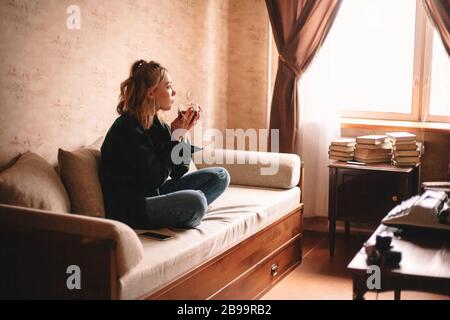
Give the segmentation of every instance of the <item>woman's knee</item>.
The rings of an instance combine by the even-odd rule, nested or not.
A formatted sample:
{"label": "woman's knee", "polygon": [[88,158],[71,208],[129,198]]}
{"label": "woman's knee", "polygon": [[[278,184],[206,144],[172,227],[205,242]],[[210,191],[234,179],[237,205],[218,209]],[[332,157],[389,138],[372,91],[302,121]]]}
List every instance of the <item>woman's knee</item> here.
{"label": "woman's knee", "polygon": [[214,167],[213,169],[212,167],[215,176],[218,181],[224,188],[224,189],[227,188],[230,183],[230,175],[228,171],[225,168],[221,167]]}
{"label": "woman's knee", "polygon": [[186,211],[190,213],[187,215],[185,220],[180,222],[179,226],[182,227],[192,228],[198,226],[201,222],[207,210],[207,201],[202,191],[196,191],[190,190],[186,192],[186,198],[185,205]]}

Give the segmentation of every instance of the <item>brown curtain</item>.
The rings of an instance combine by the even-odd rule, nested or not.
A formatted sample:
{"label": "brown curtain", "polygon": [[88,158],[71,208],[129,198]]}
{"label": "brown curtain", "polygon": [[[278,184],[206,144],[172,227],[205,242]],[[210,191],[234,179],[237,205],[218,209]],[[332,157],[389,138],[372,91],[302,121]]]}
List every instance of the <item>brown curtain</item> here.
{"label": "brown curtain", "polygon": [[450,0],[423,0],[423,5],[429,19],[432,23],[438,32],[440,36],[447,53],[450,58]]}
{"label": "brown curtain", "polygon": [[279,56],[279,61],[272,99],[270,122],[270,129],[279,129],[279,135],[280,141],[279,152],[297,153],[299,124],[298,119],[299,108],[297,96],[297,83],[303,73],[308,67],[325,39],[337,13],[342,0],[265,0]]}

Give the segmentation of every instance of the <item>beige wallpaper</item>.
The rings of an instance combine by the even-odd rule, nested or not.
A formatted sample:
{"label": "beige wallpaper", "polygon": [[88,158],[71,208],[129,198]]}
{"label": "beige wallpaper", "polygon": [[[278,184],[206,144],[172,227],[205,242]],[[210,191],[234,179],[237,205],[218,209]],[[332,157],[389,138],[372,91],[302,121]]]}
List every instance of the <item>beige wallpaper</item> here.
{"label": "beige wallpaper", "polygon": [[229,128],[240,128],[244,129],[253,128],[266,128],[267,106],[267,84],[268,70],[267,66],[268,52],[268,19],[266,7],[264,1],[258,0],[249,0],[243,1],[235,0],[230,2],[229,33],[229,73],[228,86],[229,90],[228,103],[229,112],[228,125]]}
{"label": "beige wallpaper", "polygon": [[[57,148],[72,149],[92,143],[98,136],[103,136],[117,115],[115,111],[120,82],[126,78],[132,61],[141,58],[157,60],[168,68],[173,78],[178,95],[177,103],[185,103],[190,98],[206,107],[202,127],[228,128],[265,127],[266,117],[267,18],[264,0],[70,0],[0,0],[0,94],[1,102],[0,123],[0,147],[2,152],[9,150],[33,150],[55,164]],[[73,14],[65,12],[72,3],[80,6],[80,30],[68,30],[66,20]]]}

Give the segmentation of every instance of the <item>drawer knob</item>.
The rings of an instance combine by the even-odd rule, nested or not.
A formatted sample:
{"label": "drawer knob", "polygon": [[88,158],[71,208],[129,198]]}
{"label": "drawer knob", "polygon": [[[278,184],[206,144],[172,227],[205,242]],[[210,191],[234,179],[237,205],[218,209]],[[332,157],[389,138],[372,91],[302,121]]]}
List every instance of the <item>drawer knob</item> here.
{"label": "drawer knob", "polygon": [[394,195],[393,197],[392,195],[392,201],[396,202],[397,200],[398,202],[398,196]]}
{"label": "drawer knob", "polygon": [[278,273],[278,266],[277,264],[273,264],[271,268],[271,274],[273,277],[277,275]]}

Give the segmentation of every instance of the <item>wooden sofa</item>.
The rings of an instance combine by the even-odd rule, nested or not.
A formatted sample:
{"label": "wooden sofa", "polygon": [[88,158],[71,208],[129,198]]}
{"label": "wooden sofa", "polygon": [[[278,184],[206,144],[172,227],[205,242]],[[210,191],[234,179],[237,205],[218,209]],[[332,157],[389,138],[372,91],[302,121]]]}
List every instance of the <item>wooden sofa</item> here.
{"label": "wooden sofa", "polygon": [[[152,282],[139,281],[139,276],[131,283],[139,283],[140,289],[124,293],[124,280],[139,266],[143,266],[143,255],[142,246],[143,240],[129,227],[119,222],[107,219],[31,208],[8,204],[0,204],[0,269],[3,279],[0,288],[0,298],[89,299],[258,299],[302,261],[302,219],[303,205],[298,198],[298,204],[248,232],[229,245],[216,250],[205,259],[161,284],[148,290],[144,287]],[[294,155],[281,154],[280,175],[284,176],[280,185],[276,174],[270,177],[256,175],[262,164],[219,164],[229,170],[231,177],[231,187],[238,192],[240,187],[262,191],[266,190],[283,193],[283,189],[302,188],[303,178],[303,168],[298,157]],[[81,289],[68,290],[67,282],[71,274],[67,268],[72,265],[80,266],[81,274]],[[249,152],[227,150],[234,155],[250,156]],[[0,172],[0,189],[1,193],[2,176]]]}

